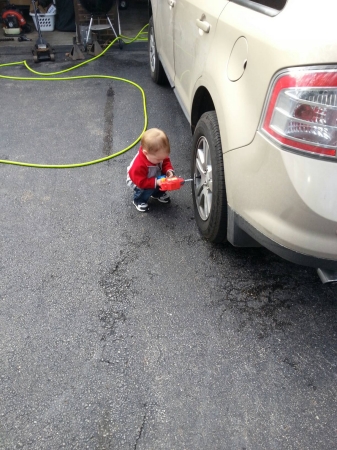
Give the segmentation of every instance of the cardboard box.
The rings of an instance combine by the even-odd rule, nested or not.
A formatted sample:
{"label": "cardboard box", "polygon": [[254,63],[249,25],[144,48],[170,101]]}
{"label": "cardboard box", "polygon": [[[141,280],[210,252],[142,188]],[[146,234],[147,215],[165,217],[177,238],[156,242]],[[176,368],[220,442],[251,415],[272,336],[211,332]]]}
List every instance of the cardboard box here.
{"label": "cardboard box", "polygon": [[[46,8],[44,8],[38,4],[38,1],[35,1],[36,8],[38,9],[40,14],[47,14],[49,7],[49,6]],[[30,2],[30,13],[34,13],[34,10],[32,2]],[[51,3],[52,5],[52,0]]]}

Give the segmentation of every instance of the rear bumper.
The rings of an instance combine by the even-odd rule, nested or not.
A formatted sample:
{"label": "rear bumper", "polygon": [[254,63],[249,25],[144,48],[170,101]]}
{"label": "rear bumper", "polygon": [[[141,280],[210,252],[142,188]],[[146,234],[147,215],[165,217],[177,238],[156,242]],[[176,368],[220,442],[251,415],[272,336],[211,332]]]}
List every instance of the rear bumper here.
{"label": "rear bumper", "polygon": [[257,132],[253,142],[248,146],[231,151],[224,154],[226,184],[229,208],[234,214],[235,224],[262,245],[286,259],[299,264],[330,269],[337,269],[337,163],[306,157],[281,150]]}
{"label": "rear bumper", "polygon": [[285,247],[272,240],[264,235],[229,207],[228,208],[228,216],[229,220],[228,233],[228,241],[235,246],[257,246],[259,244],[284,259],[293,263],[305,266],[335,271],[337,271],[337,261],[329,259],[315,257],[310,255],[298,252]]}

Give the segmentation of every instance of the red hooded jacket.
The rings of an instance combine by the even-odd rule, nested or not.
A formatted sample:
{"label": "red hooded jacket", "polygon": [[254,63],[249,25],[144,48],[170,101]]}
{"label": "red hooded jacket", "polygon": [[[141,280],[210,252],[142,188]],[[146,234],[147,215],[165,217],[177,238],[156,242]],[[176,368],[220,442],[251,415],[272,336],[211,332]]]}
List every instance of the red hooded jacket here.
{"label": "red hooded jacket", "polygon": [[155,189],[156,185],[156,180],[158,176],[162,175],[166,175],[168,170],[174,171],[173,167],[171,163],[170,158],[165,158],[162,163],[156,164],[151,163],[146,157],[142,150],[141,146],[137,154],[133,159],[127,169],[127,184],[132,187],[136,186],[141,189]]}

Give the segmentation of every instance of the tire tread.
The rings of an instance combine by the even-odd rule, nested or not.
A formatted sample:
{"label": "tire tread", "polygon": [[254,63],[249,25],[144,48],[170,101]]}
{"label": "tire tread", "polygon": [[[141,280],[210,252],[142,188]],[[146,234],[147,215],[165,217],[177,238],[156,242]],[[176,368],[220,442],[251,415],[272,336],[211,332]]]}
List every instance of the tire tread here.
{"label": "tire tread", "polygon": [[216,112],[210,111],[203,114],[200,119],[195,130],[193,141],[192,177],[194,173],[195,155],[195,149],[197,141],[202,134],[206,135],[208,141],[210,146],[211,154],[213,178],[213,191],[211,212],[209,217],[205,222],[201,219],[198,212],[194,195],[193,196],[194,206],[197,224],[203,236],[208,240],[214,243],[219,243],[226,242],[227,238],[227,199],[224,172],[223,158],[220,133]]}
{"label": "tire tread", "polygon": [[[161,85],[166,85],[168,81],[167,77],[161,62],[160,61],[158,56],[157,47],[155,49],[155,69],[153,72],[150,65],[151,77],[152,79],[156,84]],[[152,31],[154,38],[155,40],[154,28],[153,17],[151,17],[149,21],[148,36],[148,52],[150,56],[150,37]]]}

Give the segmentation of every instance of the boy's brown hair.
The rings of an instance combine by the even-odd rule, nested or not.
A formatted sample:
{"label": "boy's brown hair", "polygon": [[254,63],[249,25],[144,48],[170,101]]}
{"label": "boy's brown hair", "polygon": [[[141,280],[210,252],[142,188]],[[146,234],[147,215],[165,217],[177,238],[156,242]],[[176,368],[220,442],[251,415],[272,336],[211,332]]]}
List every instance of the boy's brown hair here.
{"label": "boy's brown hair", "polygon": [[169,155],[170,151],[170,145],[168,137],[165,132],[157,128],[151,128],[144,132],[141,139],[141,144],[142,148],[146,150],[150,154],[154,154],[160,150],[166,150]]}

